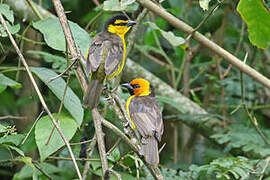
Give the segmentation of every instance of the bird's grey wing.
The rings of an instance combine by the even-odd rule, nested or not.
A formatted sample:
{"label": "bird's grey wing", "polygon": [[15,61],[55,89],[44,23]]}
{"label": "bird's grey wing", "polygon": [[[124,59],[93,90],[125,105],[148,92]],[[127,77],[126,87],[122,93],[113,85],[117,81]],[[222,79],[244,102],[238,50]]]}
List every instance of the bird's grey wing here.
{"label": "bird's grey wing", "polygon": [[122,40],[121,39],[117,37],[117,38],[118,39],[114,38],[112,45],[108,51],[108,55],[105,61],[105,72],[107,76],[109,76],[118,70],[119,67],[121,66],[123,59],[124,52]]}

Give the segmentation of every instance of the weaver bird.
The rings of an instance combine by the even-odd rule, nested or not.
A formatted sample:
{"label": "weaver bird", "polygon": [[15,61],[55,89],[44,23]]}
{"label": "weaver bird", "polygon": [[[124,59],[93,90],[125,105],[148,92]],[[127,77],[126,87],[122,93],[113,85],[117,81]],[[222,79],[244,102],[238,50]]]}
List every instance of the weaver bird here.
{"label": "weaver bird", "polygon": [[86,61],[86,73],[91,75],[91,81],[86,92],[84,96],[84,104],[91,109],[98,106],[100,96],[102,92],[105,79],[109,79],[119,74],[122,70],[125,64],[126,48],[125,35],[137,22],[129,20],[124,14],[120,14],[111,17],[107,21],[104,26],[104,30],[96,35],[93,39],[91,44],[88,50]]}
{"label": "weaver bird", "polygon": [[162,118],[162,114],[159,106],[156,100],[153,86],[147,81],[143,79],[135,79],[130,82],[131,83],[121,84],[128,89],[131,96],[127,99],[126,106],[127,113],[129,117],[130,123],[132,129],[137,129],[142,137],[142,142],[141,140],[142,145],[140,150],[140,154],[144,155],[146,162],[153,165],[157,165],[159,162],[159,158],[158,141],[160,141],[163,133],[164,127]]}

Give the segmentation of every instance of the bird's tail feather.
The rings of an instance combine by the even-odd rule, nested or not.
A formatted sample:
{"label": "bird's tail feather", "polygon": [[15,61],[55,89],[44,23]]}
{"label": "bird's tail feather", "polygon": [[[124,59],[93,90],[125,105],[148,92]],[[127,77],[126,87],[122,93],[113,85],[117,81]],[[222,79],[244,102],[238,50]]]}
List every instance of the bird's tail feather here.
{"label": "bird's tail feather", "polygon": [[96,80],[91,80],[90,85],[89,83],[88,88],[84,96],[83,100],[83,104],[89,108],[92,109],[98,106],[100,98],[103,88],[103,82],[102,84],[99,80],[95,79]]}
{"label": "bird's tail feather", "polygon": [[159,156],[158,147],[158,143],[156,139],[156,138],[151,136],[147,138],[147,142],[145,143],[146,144],[142,143],[142,150],[141,148],[142,152],[141,152],[143,156],[144,154],[145,160],[146,162],[153,165],[158,165],[159,163]]}

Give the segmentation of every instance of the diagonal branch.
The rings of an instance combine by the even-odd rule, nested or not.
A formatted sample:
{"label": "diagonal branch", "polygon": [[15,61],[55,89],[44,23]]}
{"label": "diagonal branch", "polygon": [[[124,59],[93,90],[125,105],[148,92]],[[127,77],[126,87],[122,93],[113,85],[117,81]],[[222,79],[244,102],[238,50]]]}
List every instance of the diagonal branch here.
{"label": "diagonal branch", "polygon": [[[207,38],[199,32],[195,32],[192,37],[199,42],[201,44],[208,48],[214,52],[218,55],[222,57],[227,61],[244,73],[245,73],[254,79],[262,84],[266,87],[270,89],[270,80],[258,72],[254,69],[244,63],[239,59]],[[141,0],[137,0],[141,5],[153,12],[157,15],[164,19],[172,25],[177,29],[184,32],[188,34],[192,34],[194,30],[193,28],[184,22],[177,18],[171,14],[151,1]]]}
{"label": "diagonal branch", "polygon": [[[69,26],[67,18],[64,12],[64,9],[62,5],[60,0],[52,0],[53,3],[57,14],[59,18],[63,31],[64,32],[68,47],[73,60],[74,60],[80,56],[81,54],[77,48]],[[86,91],[87,87],[87,79],[83,72],[83,70],[81,66],[78,66],[77,71],[78,79],[81,85],[83,90]]]}
{"label": "diagonal branch", "polygon": [[98,108],[95,108],[91,110],[92,115],[95,129],[99,152],[102,167],[103,175],[105,175],[107,170],[108,170],[108,164],[107,159],[105,146],[104,141],[104,134],[102,130],[101,122],[103,117],[100,114],[97,109]]}

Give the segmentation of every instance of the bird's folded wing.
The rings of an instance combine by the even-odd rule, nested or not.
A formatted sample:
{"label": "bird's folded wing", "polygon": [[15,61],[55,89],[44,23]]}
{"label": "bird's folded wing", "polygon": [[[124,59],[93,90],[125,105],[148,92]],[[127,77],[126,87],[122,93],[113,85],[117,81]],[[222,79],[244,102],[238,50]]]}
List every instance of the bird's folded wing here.
{"label": "bird's folded wing", "polygon": [[101,34],[100,36],[99,34],[95,36],[88,50],[88,53],[86,61],[86,71],[88,75],[90,73],[96,71],[99,66],[101,62],[102,54],[102,48],[103,40],[100,38]]}
{"label": "bird's folded wing", "polygon": [[154,136],[160,141],[162,133],[163,133],[163,125],[162,116],[161,112],[156,100],[152,97],[135,97],[135,98],[131,100],[129,107],[130,116],[139,132],[142,136]]}
{"label": "bird's folded wing", "polygon": [[110,48],[108,49],[108,53],[107,57],[105,61],[105,72],[107,76],[109,76],[116,72],[117,72],[121,65],[123,60],[123,45],[121,41],[118,41],[119,43],[114,42]]}

